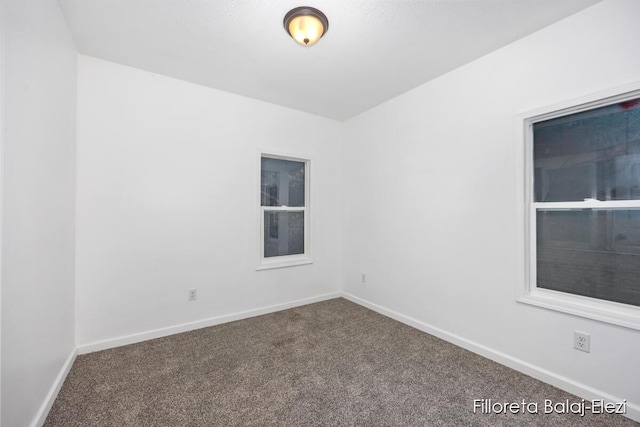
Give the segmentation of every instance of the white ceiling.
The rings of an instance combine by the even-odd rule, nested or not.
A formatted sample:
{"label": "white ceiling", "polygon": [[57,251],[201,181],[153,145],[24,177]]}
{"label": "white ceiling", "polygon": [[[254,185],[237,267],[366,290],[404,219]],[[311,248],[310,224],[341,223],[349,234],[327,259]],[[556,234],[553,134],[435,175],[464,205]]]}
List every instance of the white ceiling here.
{"label": "white ceiling", "polygon": [[[596,3],[601,0],[310,0],[96,0],[58,0],[81,53],[338,120],[345,120],[378,104]],[[301,47],[283,29],[283,17],[292,8],[303,5],[317,7],[329,18],[329,31],[315,46]]]}

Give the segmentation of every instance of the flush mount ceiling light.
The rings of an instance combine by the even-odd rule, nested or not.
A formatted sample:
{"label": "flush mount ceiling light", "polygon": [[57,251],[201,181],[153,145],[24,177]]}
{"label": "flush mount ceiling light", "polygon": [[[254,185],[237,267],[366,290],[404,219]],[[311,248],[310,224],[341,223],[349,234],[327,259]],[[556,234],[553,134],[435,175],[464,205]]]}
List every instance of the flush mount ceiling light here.
{"label": "flush mount ceiling light", "polygon": [[327,17],[320,10],[310,7],[303,6],[295,8],[288,12],[285,16],[283,21],[285,29],[291,36],[295,40],[301,45],[308,46],[315,44],[328,30],[329,25]]}

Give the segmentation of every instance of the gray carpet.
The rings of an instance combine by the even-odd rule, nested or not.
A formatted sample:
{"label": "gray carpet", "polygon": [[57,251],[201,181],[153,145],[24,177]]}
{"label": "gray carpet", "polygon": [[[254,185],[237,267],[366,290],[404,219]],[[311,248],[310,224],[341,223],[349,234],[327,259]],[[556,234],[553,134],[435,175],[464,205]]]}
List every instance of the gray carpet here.
{"label": "gray carpet", "polygon": [[[530,425],[553,426],[630,426],[639,424],[619,415],[600,415],[544,414],[543,400],[581,402],[577,397],[343,299],[336,299],[284,311],[77,357],[44,426],[430,426],[507,426]],[[539,414],[473,414],[473,400],[482,398],[500,402],[539,402]]]}

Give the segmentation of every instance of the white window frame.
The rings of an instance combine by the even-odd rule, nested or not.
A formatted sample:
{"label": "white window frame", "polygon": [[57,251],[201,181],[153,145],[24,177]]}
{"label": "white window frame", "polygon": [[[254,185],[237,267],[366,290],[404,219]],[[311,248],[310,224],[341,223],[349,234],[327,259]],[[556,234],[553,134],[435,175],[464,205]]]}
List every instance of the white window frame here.
{"label": "white window frame", "polygon": [[[307,156],[300,156],[293,154],[280,152],[272,150],[259,150],[257,158],[257,181],[258,231],[258,264],[255,270],[262,270],[312,264],[311,249],[312,234],[310,193],[311,183],[311,159]],[[305,163],[305,207],[269,206],[262,206],[261,202],[262,182],[261,177],[263,157],[281,160],[300,162]],[[265,244],[264,237],[265,226],[264,215],[266,211],[287,212],[304,212],[304,253],[300,254],[269,257],[264,257],[264,248]]]}
{"label": "white window frame", "polygon": [[517,252],[518,257],[516,301],[633,329],[640,330],[640,307],[636,306],[556,291],[537,287],[536,269],[537,255],[536,239],[537,235],[536,224],[536,211],[540,209],[551,210],[584,209],[619,209],[640,208],[640,200],[618,201],[603,201],[591,200],[579,202],[534,202],[534,191],[533,125],[538,122],[624,101],[640,97],[640,81],[633,84],[532,111],[519,114],[516,121],[517,130],[516,169],[518,226],[523,232],[518,240]]}

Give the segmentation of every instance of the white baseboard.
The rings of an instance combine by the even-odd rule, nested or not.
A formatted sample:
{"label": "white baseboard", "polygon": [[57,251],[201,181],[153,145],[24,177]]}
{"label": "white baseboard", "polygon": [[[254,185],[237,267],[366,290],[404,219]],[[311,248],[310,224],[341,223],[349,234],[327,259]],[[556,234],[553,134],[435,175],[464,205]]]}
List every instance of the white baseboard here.
{"label": "white baseboard", "polygon": [[201,320],[143,332],[95,342],[78,346],[76,351],[79,355],[121,346],[190,331],[233,321],[240,320],[261,315],[322,301],[341,297],[341,292],[334,292],[313,297],[255,309],[225,315],[217,316]]}
{"label": "white baseboard", "polygon": [[[568,378],[549,371],[501,352],[482,345],[405,315],[399,313],[342,291],[341,296],[346,299],[429,334],[442,339],[477,354],[518,371],[563,390],[588,400],[602,399],[606,402],[622,402],[623,398],[614,396]],[[632,402],[627,402],[625,416],[640,423],[640,404]]]}
{"label": "white baseboard", "polygon": [[66,378],[76,358],[77,352],[75,348],[67,358],[49,391],[44,401],[41,405],[30,427],[41,427],[44,423]]}

